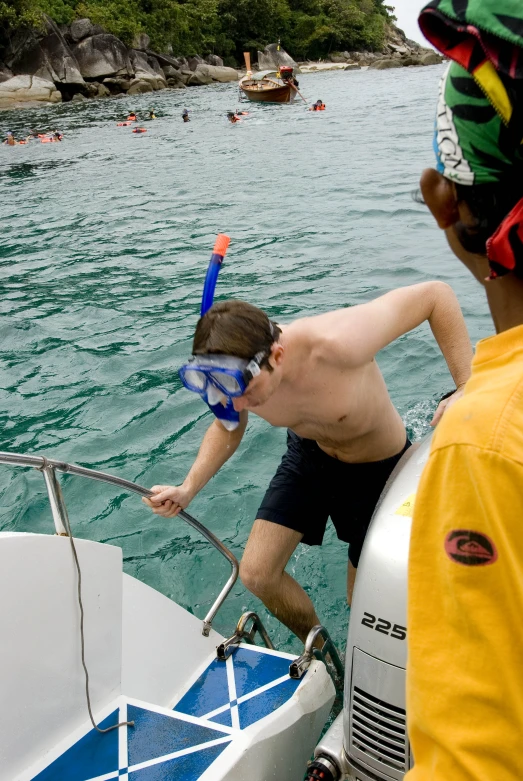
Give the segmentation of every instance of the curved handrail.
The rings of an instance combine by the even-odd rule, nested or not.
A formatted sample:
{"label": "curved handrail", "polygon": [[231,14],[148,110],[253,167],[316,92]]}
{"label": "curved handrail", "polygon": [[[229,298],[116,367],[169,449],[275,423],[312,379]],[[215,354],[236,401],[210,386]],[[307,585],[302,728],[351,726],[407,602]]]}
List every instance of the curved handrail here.
{"label": "curved handrail", "polygon": [[[42,471],[48,485],[49,470],[57,470],[64,473],[72,474],[108,483],[145,497],[150,497],[152,492],[142,486],[122,478],[99,471],[40,456],[31,456],[7,452],[0,452],[0,463],[35,468]],[[195,518],[182,509],[178,516],[195,529],[213,545],[228,561],[231,566],[231,573],[225,585],[203,620],[203,634],[208,637],[213,619],[233,587],[237,579],[239,571],[239,564],[233,553],[209,530]],[[53,498],[48,486],[49,498]]]}

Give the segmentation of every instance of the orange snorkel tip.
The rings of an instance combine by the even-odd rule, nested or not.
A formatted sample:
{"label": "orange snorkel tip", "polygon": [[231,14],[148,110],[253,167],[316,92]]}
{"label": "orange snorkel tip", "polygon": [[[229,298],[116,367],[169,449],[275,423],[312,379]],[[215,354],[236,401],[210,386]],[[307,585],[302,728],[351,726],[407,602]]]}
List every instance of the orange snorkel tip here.
{"label": "orange snorkel tip", "polygon": [[225,256],[227,250],[231,240],[230,237],[224,234],[218,234],[215,243],[213,250],[213,254],[217,254],[223,257]]}

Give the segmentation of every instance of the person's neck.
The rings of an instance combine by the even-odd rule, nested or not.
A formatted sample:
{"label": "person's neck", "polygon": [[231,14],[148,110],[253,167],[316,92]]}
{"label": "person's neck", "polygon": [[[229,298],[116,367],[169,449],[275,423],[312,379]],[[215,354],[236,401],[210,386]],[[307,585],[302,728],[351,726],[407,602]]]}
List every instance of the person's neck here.
{"label": "person's neck", "polygon": [[299,346],[296,342],[295,334],[289,333],[289,325],[279,325],[281,332],[278,340],[284,349],[284,359],[282,367],[282,372],[281,379],[285,384],[294,382],[298,372],[300,371],[301,363],[299,356],[300,351]]}
{"label": "person's neck", "polygon": [[523,280],[519,279],[511,273],[501,278],[487,282],[485,285],[488,303],[497,333],[500,333],[523,324]]}

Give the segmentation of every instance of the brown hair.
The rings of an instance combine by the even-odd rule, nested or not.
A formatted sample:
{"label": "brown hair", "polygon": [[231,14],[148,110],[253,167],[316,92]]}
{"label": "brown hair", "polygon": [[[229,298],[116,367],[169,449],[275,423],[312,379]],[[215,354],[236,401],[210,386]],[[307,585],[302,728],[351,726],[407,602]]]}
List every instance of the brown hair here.
{"label": "brown hair", "polygon": [[260,362],[260,366],[265,366],[272,371],[267,359],[273,343],[278,340],[281,330],[262,310],[246,302],[235,300],[215,303],[202,318],[198,321],[193,342],[193,354],[224,354],[250,360],[258,353],[264,353],[264,359]]}

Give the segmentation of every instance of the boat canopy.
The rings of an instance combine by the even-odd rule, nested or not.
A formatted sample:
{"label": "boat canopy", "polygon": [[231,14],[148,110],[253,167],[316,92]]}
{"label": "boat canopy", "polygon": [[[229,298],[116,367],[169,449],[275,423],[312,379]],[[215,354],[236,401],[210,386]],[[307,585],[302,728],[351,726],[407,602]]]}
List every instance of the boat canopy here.
{"label": "boat canopy", "polygon": [[278,70],[272,69],[274,70],[268,70],[257,72],[252,73],[252,77],[251,75],[252,80],[257,81],[261,80],[265,78],[270,75],[276,75],[277,71]]}

